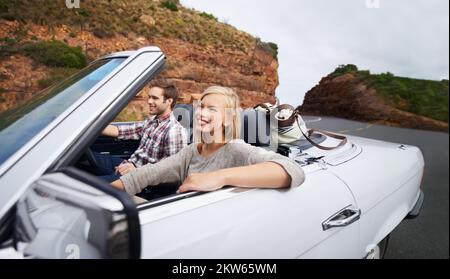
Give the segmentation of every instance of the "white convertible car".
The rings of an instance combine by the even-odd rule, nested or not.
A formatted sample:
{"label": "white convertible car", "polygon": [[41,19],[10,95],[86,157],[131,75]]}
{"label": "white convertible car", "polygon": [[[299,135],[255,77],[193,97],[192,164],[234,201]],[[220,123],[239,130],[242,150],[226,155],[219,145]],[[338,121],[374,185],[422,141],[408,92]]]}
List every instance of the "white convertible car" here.
{"label": "white convertible car", "polygon": [[[134,51],[117,53],[97,60],[77,74],[38,94],[24,104],[0,113],[0,257],[39,258],[308,258],[381,258],[385,252],[389,235],[404,219],[417,217],[423,202],[423,194],[420,188],[424,165],[423,155],[417,147],[349,136],[347,145],[332,151],[322,151],[301,140],[296,146],[278,146],[277,151],[293,158],[303,167],[307,178],[301,186],[290,189],[243,189],[230,186],[214,192],[204,193],[194,192],[176,194],[177,184],[151,185],[135,198],[114,189],[88,171],[96,164],[91,151],[102,152],[125,158],[131,154],[137,146],[137,141],[120,141],[99,136],[101,132],[131,100],[164,66],[165,56],[158,48],[149,47]],[[245,110],[244,115],[244,139],[249,141],[249,130],[256,129],[257,138],[251,140],[257,145],[265,147],[267,135],[257,110]],[[181,123],[191,130],[192,107],[180,104],[175,112]],[[335,146],[335,140],[324,136],[315,139],[323,145]]]}

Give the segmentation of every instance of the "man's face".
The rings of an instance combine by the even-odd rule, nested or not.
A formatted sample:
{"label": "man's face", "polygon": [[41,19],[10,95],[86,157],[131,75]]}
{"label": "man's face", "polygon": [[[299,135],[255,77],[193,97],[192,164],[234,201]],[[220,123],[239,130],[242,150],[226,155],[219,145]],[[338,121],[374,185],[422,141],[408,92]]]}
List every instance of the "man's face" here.
{"label": "man's face", "polygon": [[152,115],[159,115],[163,114],[169,110],[173,100],[172,99],[168,99],[164,100],[164,91],[162,88],[156,87],[151,87],[148,94],[149,96],[148,101],[149,109],[149,113]]}

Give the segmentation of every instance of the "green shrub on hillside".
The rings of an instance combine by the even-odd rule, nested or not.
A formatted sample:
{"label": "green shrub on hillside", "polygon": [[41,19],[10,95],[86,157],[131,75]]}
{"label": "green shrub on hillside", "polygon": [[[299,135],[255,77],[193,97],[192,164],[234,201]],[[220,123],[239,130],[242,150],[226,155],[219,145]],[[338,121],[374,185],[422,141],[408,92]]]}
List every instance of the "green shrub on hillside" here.
{"label": "green shrub on hillside", "polygon": [[0,58],[2,57],[6,57],[12,55],[13,55],[18,52],[18,50],[17,46],[18,40],[14,38],[10,38],[6,37],[4,38],[0,38]]}
{"label": "green shrub on hillside", "polygon": [[448,122],[449,94],[449,84],[448,80],[437,81],[417,79],[402,77],[398,77],[389,72],[378,74],[372,74],[368,71],[358,70],[357,66],[350,64],[345,65],[341,65],[330,75],[335,77],[352,72],[368,86],[373,88],[389,103],[396,108],[420,115],[426,116],[438,120]]}
{"label": "green shrub on hillside", "polygon": [[358,71],[358,69],[356,65],[351,64],[347,64],[345,65],[339,65],[334,71],[331,75],[334,77],[335,77],[349,73]]}
{"label": "green shrub on hillside", "polygon": [[271,53],[273,58],[277,60],[278,58],[278,46],[276,43],[270,42],[262,42],[260,38],[256,38],[257,45],[261,48],[270,53]]}
{"label": "green shrub on hillside", "polygon": [[267,43],[269,47],[274,58],[277,59],[278,57],[278,46],[277,44],[272,42],[269,42]]}
{"label": "green shrub on hillside", "polygon": [[384,98],[393,103],[395,107],[420,115],[426,116],[438,120],[448,122],[449,94],[449,82],[444,82],[427,80],[423,80],[403,77],[397,77],[389,73],[384,73],[386,74],[371,75],[366,79],[366,83],[377,90]]}
{"label": "green shrub on hillside", "polygon": [[48,66],[57,67],[80,68],[85,67],[87,63],[87,59],[80,47],[72,47],[60,41],[52,40],[53,41],[48,41],[30,42],[24,45],[22,49],[25,53],[27,55],[33,59]]}
{"label": "green shrub on hillside", "polygon": [[178,11],[178,6],[179,2],[175,0],[166,0],[161,2],[161,6],[168,9],[172,11]]}
{"label": "green shrub on hillside", "polygon": [[5,94],[6,91],[7,90],[1,87],[0,88],[0,103],[4,102],[5,100],[6,99],[2,96],[4,92]]}
{"label": "green shrub on hillside", "polygon": [[41,79],[37,82],[40,89],[43,89],[48,87],[58,82],[63,80],[72,75],[79,71],[78,70],[74,68],[63,68],[57,67],[51,69],[46,78]]}
{"label": "green shrub on hillside", "polygon": [[218,21],[218,18],[211,14],[204,12],[202,12],[198,14],[202,17],[216,21]]}
{"label": "green shrub on hillside", "polygon": [[80,8],[76,10],[78,14],[85,17],[89,17],[90,15],[89,11],[83,8]]}
{"label": "green shrub on hillside", "polygon": [[4,13],[8,12],[8,9],[7,0],[0,0],[0,13]]}

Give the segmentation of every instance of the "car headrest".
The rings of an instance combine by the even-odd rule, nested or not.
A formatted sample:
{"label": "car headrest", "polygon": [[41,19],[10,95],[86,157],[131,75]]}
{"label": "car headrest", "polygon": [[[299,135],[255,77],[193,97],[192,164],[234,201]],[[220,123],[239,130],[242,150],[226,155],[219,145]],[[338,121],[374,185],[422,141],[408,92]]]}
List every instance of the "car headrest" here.
{"label": "car headrest", "polygon": [[[266,115],[263,111],[252,109],[241,110],[241,138],[246,142],[256,146],[270,146],[270,122]],[[193,106],[189,104],[177,104],[173,111],[175,117],[180,124],[188,131],[189,139],[189,143],[191,143],[193,139]]]}
{"label": "car headrest", "polygon": [[192,142],[193,138],[193,109],[192,105],[188,104],[176,104],[174,108],[173,113],[178,122],[187,130],[188,134],[189,145]]}
{"label": "car headrest", "polygon": [[242,121],[241,120],[242,126],[241,134],[244,141],[250,144],[257,146],[270,146],[270,121],[265,112],[259,110],[253,109],[246,109],[241,111]]}

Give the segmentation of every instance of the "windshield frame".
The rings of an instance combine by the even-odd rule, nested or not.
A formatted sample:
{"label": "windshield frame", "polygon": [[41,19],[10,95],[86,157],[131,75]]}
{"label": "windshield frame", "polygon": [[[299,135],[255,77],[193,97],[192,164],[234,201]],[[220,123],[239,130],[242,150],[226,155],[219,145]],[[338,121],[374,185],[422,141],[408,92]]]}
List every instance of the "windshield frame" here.
{"label": "windshield frame", "polygon": [[[125,59],[118,66],[92,87],[79,98],[64,111],[49,123],[40,131],[32,137],[23,145],[16,150],[4,161],[0,163],[0,178],[21,158],[26,155],[29,150],[31,149],[48,134],[69,115],[80,106],[119,72],[129,64],[132,60],[133,55],[130,54],[129,58],[125,55],[113,55],[101,58],[94,61],[88,66],[99,61],[106,60]],[[69,80],[72,77],[68,77]]]}

